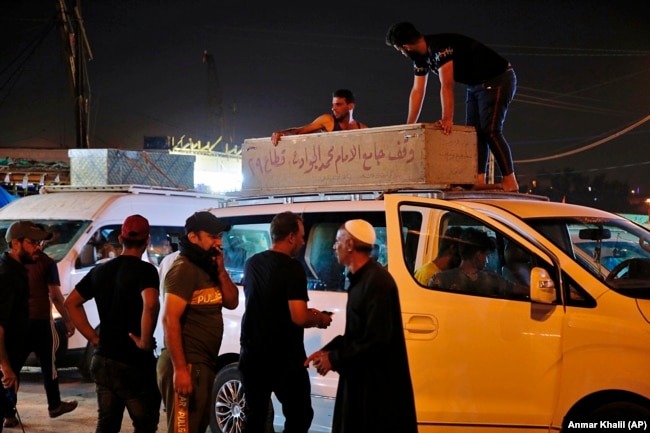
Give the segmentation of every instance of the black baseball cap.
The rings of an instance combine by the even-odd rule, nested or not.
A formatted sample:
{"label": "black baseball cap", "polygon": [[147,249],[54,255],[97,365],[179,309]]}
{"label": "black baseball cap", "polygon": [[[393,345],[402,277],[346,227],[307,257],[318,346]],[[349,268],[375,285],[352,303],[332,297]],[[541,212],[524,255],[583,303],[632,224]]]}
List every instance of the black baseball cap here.
{"label": "black baseball cap", "polygon": [[215,236],[216,236],[231,229],[231,225],[219,219],[214,215],[207,211],[201,211],[195,213],[186,220],[185,225],[185,233],[196,232],[203,231]]}

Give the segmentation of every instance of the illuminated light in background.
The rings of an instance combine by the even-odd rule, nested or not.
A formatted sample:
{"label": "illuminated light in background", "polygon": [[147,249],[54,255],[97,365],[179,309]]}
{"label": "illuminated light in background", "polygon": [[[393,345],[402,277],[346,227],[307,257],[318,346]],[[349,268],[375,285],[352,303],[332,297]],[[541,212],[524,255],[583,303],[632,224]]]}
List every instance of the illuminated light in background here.
{"label": "illuminated light in background", "polygon": [[241,172],[211,171],[195,170],[194,175],[194,180],[196,189],[203,192],[217,193],[232,192],[241,190],[242,180],[242,176]]}

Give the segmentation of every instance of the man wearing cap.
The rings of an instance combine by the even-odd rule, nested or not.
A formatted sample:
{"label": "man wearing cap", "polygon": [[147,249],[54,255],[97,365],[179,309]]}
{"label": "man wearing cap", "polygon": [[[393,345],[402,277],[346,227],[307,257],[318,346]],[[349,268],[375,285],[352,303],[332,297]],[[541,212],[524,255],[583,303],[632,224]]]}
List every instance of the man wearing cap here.
{"label": "man wearing cap", "polygon": [[[29,314],[28,309],[29,285],[27,271],[24,265],[28,263],[34,263],[37,258],[40,243],[44,240],[50,238],[51,234],[41,229],[30,221],[17,221],[10,226],[5,235],[8,250],[0,256],[0,378],[3,388],[0,393],[0,409],[3,415],[9,413],[15,406],[15,398],[19,385],[19,374],[22,367],[22,360],[23,345],[27,329]],[[0,424],[0,431],[4,428]]]}
{"label": "man wearing cap", "polygon": [[295,258],[305,244],[304,237],[305,231],[302,217],[289,211],[276,215],[271,222],[270,231],[272,242],[271,248],[253,256],[246,262],[244,274],[244,289],[246,297],[246,308],[241,327],[241,353],[239,365],[246,394],[247,409],[244,433],[263,432],[267,417],[269,400],[273,391],[282,405],[282,411],[285,417],[285,432],[298,433],[307,433],[313,419],[313,410],[311,405],[309,376],[303,365],[306,355],[304,347],[304,328],[327,328],[332,320],[330,315],[308,307],[307,279],[304,268]]}
{"label": "man wearing cap", "polygon": [[[413,391],[410,376],[398,293],[395,281],[385,268],[370,257],[376,237],[374,229],[366,220],[349,220],[338,230],[333,248],[339,263],[347,267],[349,283],[345,331],[344,336],[338,336],[320,350],[308,357],[305,366],[312,362],[319,374],[325,375],[332,369],[340,374],[337,391],[332,426],[332,433],[361,431],[415,433],[417,429]],[[390,408],[386,410],[386,396],[391,396]]]}
{"label": "man wearing cap", "polygon": [[[185,234],[179,241],[179,255],[165,276],[162,319],[165,345],[157,364],[158,385],[161,391],[165,405],[169,432],[184,431],[194,433],[203,433],[208,426],[211,412],[211,394],[223,332],[222,307],[234,309],[238,306],[239,292],[226,271],[221,247],[223,234],[230,229],[230,225],[220,220],[209,211],[195,212],[185,222]],[[190,401],[186,414],[185,407],[179,408],[176,402]]]}
{"label": "man wearing cap", "polygon": [[[22,366],[30,353],[34,352],[41,368],[44,387],[46,393],[49,418],[55,418],[72,411],[77,407],[77,400],[62,401],[60,392],[57,369],[55,363],[55,354],[59,346],[59,337],[52,316],[52,304],[56,307],[65,323],[68,338],[73,334],[75,329],[67,310],[64,306],[64,298],[61,292],[59,275],[56,261],[43,252],[43,246],[39,244],[37,257],[34,263],[26,263],[29,285],[29,319],[20,362]],[[13,410],[5,414],[4,427],[12,427],[18,425],[16,414]]]}
{"label": "man wearing cap", "polygon": [[[96,348],[89,368],[96,385],[98,409],[98,419],[96,432],[118,432],[121,427],[124,410],[126,407],[132,420],[135,431],[145,433],[156,432],[159,419],[161,397],[156,382],[156,360],[153,350],[155,346],[153,335],[159,311],[159,282],[156,267],[141,258],[148,245],[150,229],[147,219],[140,215],[131,215],[123,222],[119,239],[123,247],[122,255],[96,266],[79,282],[66,300],[65,304],[77,329]],[[99,335],[87,320],[83,304],[91,299],[95,300],[100,320],[101,331]]]}

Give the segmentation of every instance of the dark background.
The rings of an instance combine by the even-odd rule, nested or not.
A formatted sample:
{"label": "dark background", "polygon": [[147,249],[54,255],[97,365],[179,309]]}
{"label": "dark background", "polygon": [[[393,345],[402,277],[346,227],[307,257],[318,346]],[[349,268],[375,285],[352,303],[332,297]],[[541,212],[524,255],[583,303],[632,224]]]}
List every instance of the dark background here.
{"label": "dark background", "polygon": [[[94,58],[88,64],[91,93],[90,147],[142,148],[144,136],[176,136],[211,142],[208,69],[201,56],[206,48],[214,57],[223,107],[226,140],[239,145],[246,138],[270,136],[271,131],[304,124],[330,109],[332,90],[345,87],[353,90],[358,101],[354,116],[371,127],[399,124],[405,121],[413,71],[408,60],[383,43],[386,30],[393,22],[412,21],[423,33],[454,32],[467,34],[496,49],[513,63],[520,84],[504,128],[511,145],[520,184],[561,170],[576,174],[585,181],[598,176],[627,183],[642,194],[650,193],[650,121],[612,140],[588,149],[589,145],[612,135],[650,115],[650,1],[555,0],[549,1],[512,0],[372,1],[364,2],[270,2],[202,0],[95,0],[82,2],[82,15]],[[57,0],[31,0],[24,2],[4,2],[0,20],[0,147],[75,147],[74,113],[59,29],[45,30],[56,13]],[[435,122],[440,116],[438,77],[431,76],[421,122]],[[457,86],[455,123],[464,123],[464,86]]]}

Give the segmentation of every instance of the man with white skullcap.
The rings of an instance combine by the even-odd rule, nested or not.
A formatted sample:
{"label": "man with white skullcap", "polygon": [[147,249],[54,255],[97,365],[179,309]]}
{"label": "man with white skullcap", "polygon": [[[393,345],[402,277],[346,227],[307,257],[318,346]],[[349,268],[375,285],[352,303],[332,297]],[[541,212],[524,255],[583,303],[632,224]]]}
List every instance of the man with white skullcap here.
{"label": "man with white skullcap", "polygon": [[[396,283],[385,268],[370,257],[377,237],[373,226],[364,219],[348,220],[338,229],[333,247],[339,263],[346,266],[349,283],[345,332],[343,336],[338,336],[320,350],[309,356],[304,364],[308,366],[312,361],[319,374],[324,375],[331,370],[338,372],[340,376],[338,384],[332,427],[332,433],[358,431],[416,433],[417,427],[414,400],[406,350],[399,298]],[[385,395],[392,395],[390,411],[385,410]]]}

